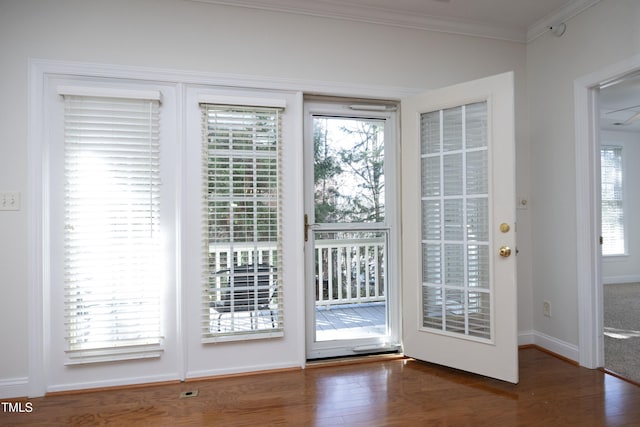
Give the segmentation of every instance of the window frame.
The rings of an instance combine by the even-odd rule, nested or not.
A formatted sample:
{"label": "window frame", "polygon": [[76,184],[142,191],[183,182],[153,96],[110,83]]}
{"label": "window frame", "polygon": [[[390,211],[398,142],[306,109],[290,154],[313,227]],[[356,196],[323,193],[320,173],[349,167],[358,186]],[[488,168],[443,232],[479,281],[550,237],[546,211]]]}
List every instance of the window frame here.
{"label": "window frame", "polygon": [[[210,168],[213,151],[233,164],[234,160],[250,160],[253,164],[252,187],[257,185],[260,177],[255,168],[255,162],[262,160],[275,160],[275,219],[275,239],[275,249],[268,251],[269,262],[265,263],[260,249],[261,243],[257,229],[253,229],[253,238],[243,243],[251,243],[253,247],[246,250],[246,261],[241,258],[236,261],[234,256],[243,254],[235,250],[235,226],[228,223],[229,239],[214,243],[231,255],[222,269],[220,254],[214,259],[215,269],[211,264],[211,250],[210,229],[217,219],[210,216],[207,208],[203,205],[203,227],[202,231],[203,247],[202,342],[206,343],[264,338],[282,337],[284,333],[282,266],[282,117],[287,103],[266,99],[238,99],[231,97],[208,97],[200,96],[199,103],[202,120],[202,167],[203,203],[210,200],[218,186]],[[255,116],[268,113],[275,122],[275,135],[266,135],[276,146],[264,152],[256,151],[257,134],[252,130],[251,150],[212,148],[209,133],[211,129],[210,114],[222,113],[222,117],[232,116],[234,121],[243,116]],[[229,201],[229,214],[232,218],[241,209],[234,209],[234,202],[245,198],[235,194],[233,190],[226,196],[217,196]],[[271,327],[260,327],[259,315],[268,310],[271,318]],[[254,194],[249,201],[255,215],[261,196]],[[230,135],[226,143],[232,146],[237,139]],[[264,299],[264,291],[268,293],[266,305],[257,300]],[[256,126],[255,117],[249,123],[245,122],[245,126]],[[245,298],[252,295],[253,301],[243,305]],[[238,306],[235,300],[236,295],[243,299]],[[235,289],[239,284],[246,285],[243,289]],[[230,174],[229,185],[233,184],[233,178]],[[216,316],[219,331],[215,331]],[[241,308],[236,315],[235,306]],[[230,126],[228,121],[220,125]],[[265,201],[270,201],[272,197],[266,197]],[[224,309],[216,311],[216,306]],[[256,304],[261,307],[250,308]],[[245,323],[248,315],[249,325]],[[263,284],[266,276],[268,283]],[[223,323],[226,330],[220,328]],[[215,291],[210,291],[215,285]],[[270,181],[269,188],[273,188]]]}
{"label": "window frame", "polygon": [[[32,60],[30,64],[29,155],[29,254],[34,266],[29,272],[29,373],[28,394],[34,396],[75,389],[174,380],[178,378],[176,368],[180,355],[176,350],[179,339],[179,282],[176,287],[179,270],[178,212],[177,175],[180,166],[173,161],[179,156],[179,142],[174,138],[178,130],[178,86],[149,73],[135,73],[125,69],[115,72],[106,67]],[[123,358],[99,355],[79,362],[66,354],[64,318],[64,294],[59,290],[64,281],[63,261],[64,251],[64,101],[57,89],[65,86],[88,88],[91,93],[133,93],[137,95],[160,92],[163,104],[160,109],[161,165],[161,246],[162,256],[161,326],[162,345],[149,352],[142,351]],[[139,365],[149,361],[144,372],[140,372]]]}

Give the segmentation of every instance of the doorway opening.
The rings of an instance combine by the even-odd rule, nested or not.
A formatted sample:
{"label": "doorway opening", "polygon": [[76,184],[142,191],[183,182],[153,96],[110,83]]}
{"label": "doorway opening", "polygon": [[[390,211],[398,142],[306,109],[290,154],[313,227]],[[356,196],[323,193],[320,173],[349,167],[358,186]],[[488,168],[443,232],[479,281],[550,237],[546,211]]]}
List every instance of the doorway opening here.
{"label": "doorway opening", "polygon": [[397,221],[396,182],[396,105],[389,103],[341,99],[307,98],[305,102],[305,231],[307,338],[307,359],[314,359],[394,351],[399,350],[398,282],[393,260],[397,259],[396,236]]}
{"label": "doorway opening", "polygon": [[635,308],[640,300],[640,223],[637,219],[637,214],[640,210],[640,188],[632,184],[640,180],[640,171],[632,165],[640,163],[640,71],[600,87],[599,94],[600,189],[599,194],[601,226],[601,254],[604,360],[604,369],[640,384],[640,371],[635,360],[640,348],[640,312]]}
{"label": "doorway opening", "polygon": [[601,92],[640,72],[640,54],[578,79],[574,82],[575,96],[574,100],[575,114],[576,171],[576,237],[578,300],[579,347],[579,364],[588,368],[605,367],[604,336],[603,267],[600,238],[602,236],[600,178],[601,153],[600,100]]}

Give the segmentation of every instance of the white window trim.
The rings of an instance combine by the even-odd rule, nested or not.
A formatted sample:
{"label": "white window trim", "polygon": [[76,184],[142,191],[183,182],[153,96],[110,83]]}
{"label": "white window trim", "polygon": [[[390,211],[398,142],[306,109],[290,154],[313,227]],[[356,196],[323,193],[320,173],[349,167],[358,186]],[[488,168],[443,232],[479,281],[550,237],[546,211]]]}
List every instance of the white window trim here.
{"label": "white window trim", "polygon": [[[62,85],[79,83],[102,88],[113,88],[136,92],[140,89],[157,88],[169,101],[161,113],[160,119],[164,124],[163,139],[175,134],[176,87],[157,80],[114,79],[100,76],[84,77],[72,72],[41,73],[37,90],[30,92],[30,101],[36,107],[29,113],[30,132],[37,131],[37,140],[29,140],[29,157],[30,201],[29,220],[35,222],[35,227],[29,227],[28,249],[35,271],[29,270],[29,294],[30,300],[28,344],[41,353],[37,362],[29,347],[29,376],[28,395],[41,395],[48,391],[54,392],[77,388],[102,387],[135,383],[175,380],[176,376],[171,370],[178,358],[175,349],[178,309],[177,299],[178,291],[174,286],[177,268],[176,226],[176,213],[175,182],[166,178],[174,175],[178,164],[165,163],[171,167],[160,172],[165,183],[161,186],[163,228],[162,248],[163,252],[163,289],[160,295],[164,315],[161,319],[160,336],[171,336],[159,345],[143,346],[115,352],[112,360],[101,351],[69,352],[61,338],[65,332],[61,308],[63,295],[59,286],[63,269],[61,245],[63,236],[62,220],[64,213],[62,193],[63,189],[64,129],[64,97],[56,91]],[[92,362],[157,357],[161,354],[161,358],[144,372],[131,369],[134,363],[119,363],[115,377],[106,373],[106,365],[98,366]],[[177,148],[174,139],[163,151],[168,159],[176,158]],[[72,368],[67,366],[83,364],[84,368]],[[32,97],[32,93],[38,93],[39,98]],[[37,234],[38,241],[32,239]]]}
{"label": "white window trim", "polygon": [[238,96],[232,96],[216,95],[200,94],[198,97],[198,103],[201,104],[227,105],[231,106],[254,107],[268,107],[285,109],[287,104],[285,99],[267,98],[246,97]]}
{"label": "white window trim", "polygon": [[59,95],[92,97],[122,98],[144,100],[152,100],[161,101],[162,97],[161,92],[156,90],[133,90],[112,88],[89,86],[70,86],[64,85],[58,87],[57,92]]}

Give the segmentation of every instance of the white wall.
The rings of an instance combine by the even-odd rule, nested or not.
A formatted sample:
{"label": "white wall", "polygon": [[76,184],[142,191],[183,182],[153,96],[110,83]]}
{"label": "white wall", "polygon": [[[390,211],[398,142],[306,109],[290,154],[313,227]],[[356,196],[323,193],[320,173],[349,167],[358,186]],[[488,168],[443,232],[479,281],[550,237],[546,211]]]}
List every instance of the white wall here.
{"label": "white wall", "polygon": [[[28,58],[124,65],[319,81],[429,89],[511,70],[515,70],[518,185],[518,194],[529,194],[529,155],[527,121],[525,47],[517,43],[319,18],[266,12],[178,0],[2,0],[0,4],[0,77],[0,191],[21,191],[23,204],[19,212],[0,212],[0,343],[0,387],[20,387],[28,376],[28,342],[27,313],[31,306],[27,293],[29,271],[33,271],[35,260],[29,259],[27,249],[29,207],[24,203],[28,198],[27,116]],[[531,271],[530,215],[539,210],[519,211],[519,327],[522,332],[533,329],[530,301],[532,297]],[[575,305],[571,271],[561,269],[558,279],[566,278],[569,289],[553,300]],[[534,59],[537,51],[559,41],[543,39],[532,48]],[[564,87],[559,89],[565,100],[560,104],[569,112],[570,95]],[[568,322],[570,331],[558,334],[572,341],[576,325]],[[543,57],[529,67],[535,72],[546,67]],[[549,200],[565,205],[563,196],[549,195]],[[563,148],[561,158],[571,163],[569,148]],[[537,165],[546,164],[545,157],[536,150]],[[558,163],[552,162],[556,174],[566,175]],[[540,215],[546,220],[547,216],[543,208]],[[539,89],[535,78],[532,88]],[[538,258],[538,266],[546,260]],[[547,121],[544,115],[538,121]],[[287,319],[294,322],[304,319]]]}
{"label": "white wall", "polygon": [[623,151],[623,164],[624,176],[623,180],[624,190],[624,209],[627,244],[627,256],[603,257],[602,272],[603,283],[613,283],[640,282],[640,185],[640,167],[640,133],[617,131],[602,131],[600,138],[602,145],[614,145],[621,146]]}
{"label": "white wall", "polygon": [[[569,21],[565,35],[558,38],[549,32],[527,45],[527,91],[529,98],[531,173],[531,191],[530,206],[533,252],[533,323],[535,331],[566,345],[565,349],[577,351],[578,331],[576,240],[576,195],[573,86],[576,79],[603,69],[640,53],[640,3],[636,0],[604,0]],[[543,317],[542,300],[550,301],[552,305],[552,317]]]}

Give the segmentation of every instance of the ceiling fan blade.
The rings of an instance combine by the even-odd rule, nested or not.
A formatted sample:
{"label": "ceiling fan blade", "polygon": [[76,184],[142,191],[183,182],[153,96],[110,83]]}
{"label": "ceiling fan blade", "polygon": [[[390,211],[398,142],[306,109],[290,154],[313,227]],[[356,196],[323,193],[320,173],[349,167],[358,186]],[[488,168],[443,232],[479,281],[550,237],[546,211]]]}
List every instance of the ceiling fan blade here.
{"label": "ceiling fan blade", "polygon": [[632,105],[634,106],[630,106],[623,108],[606,112],[606,114],[613,114],[621,112],[635,109],[640,107],[640,105]]}
{"label": "ceiling fan blade", "polygon": [[624,122],[623,123],[624,125],[628,125],[640,120],[640,111],[632,116]]}

